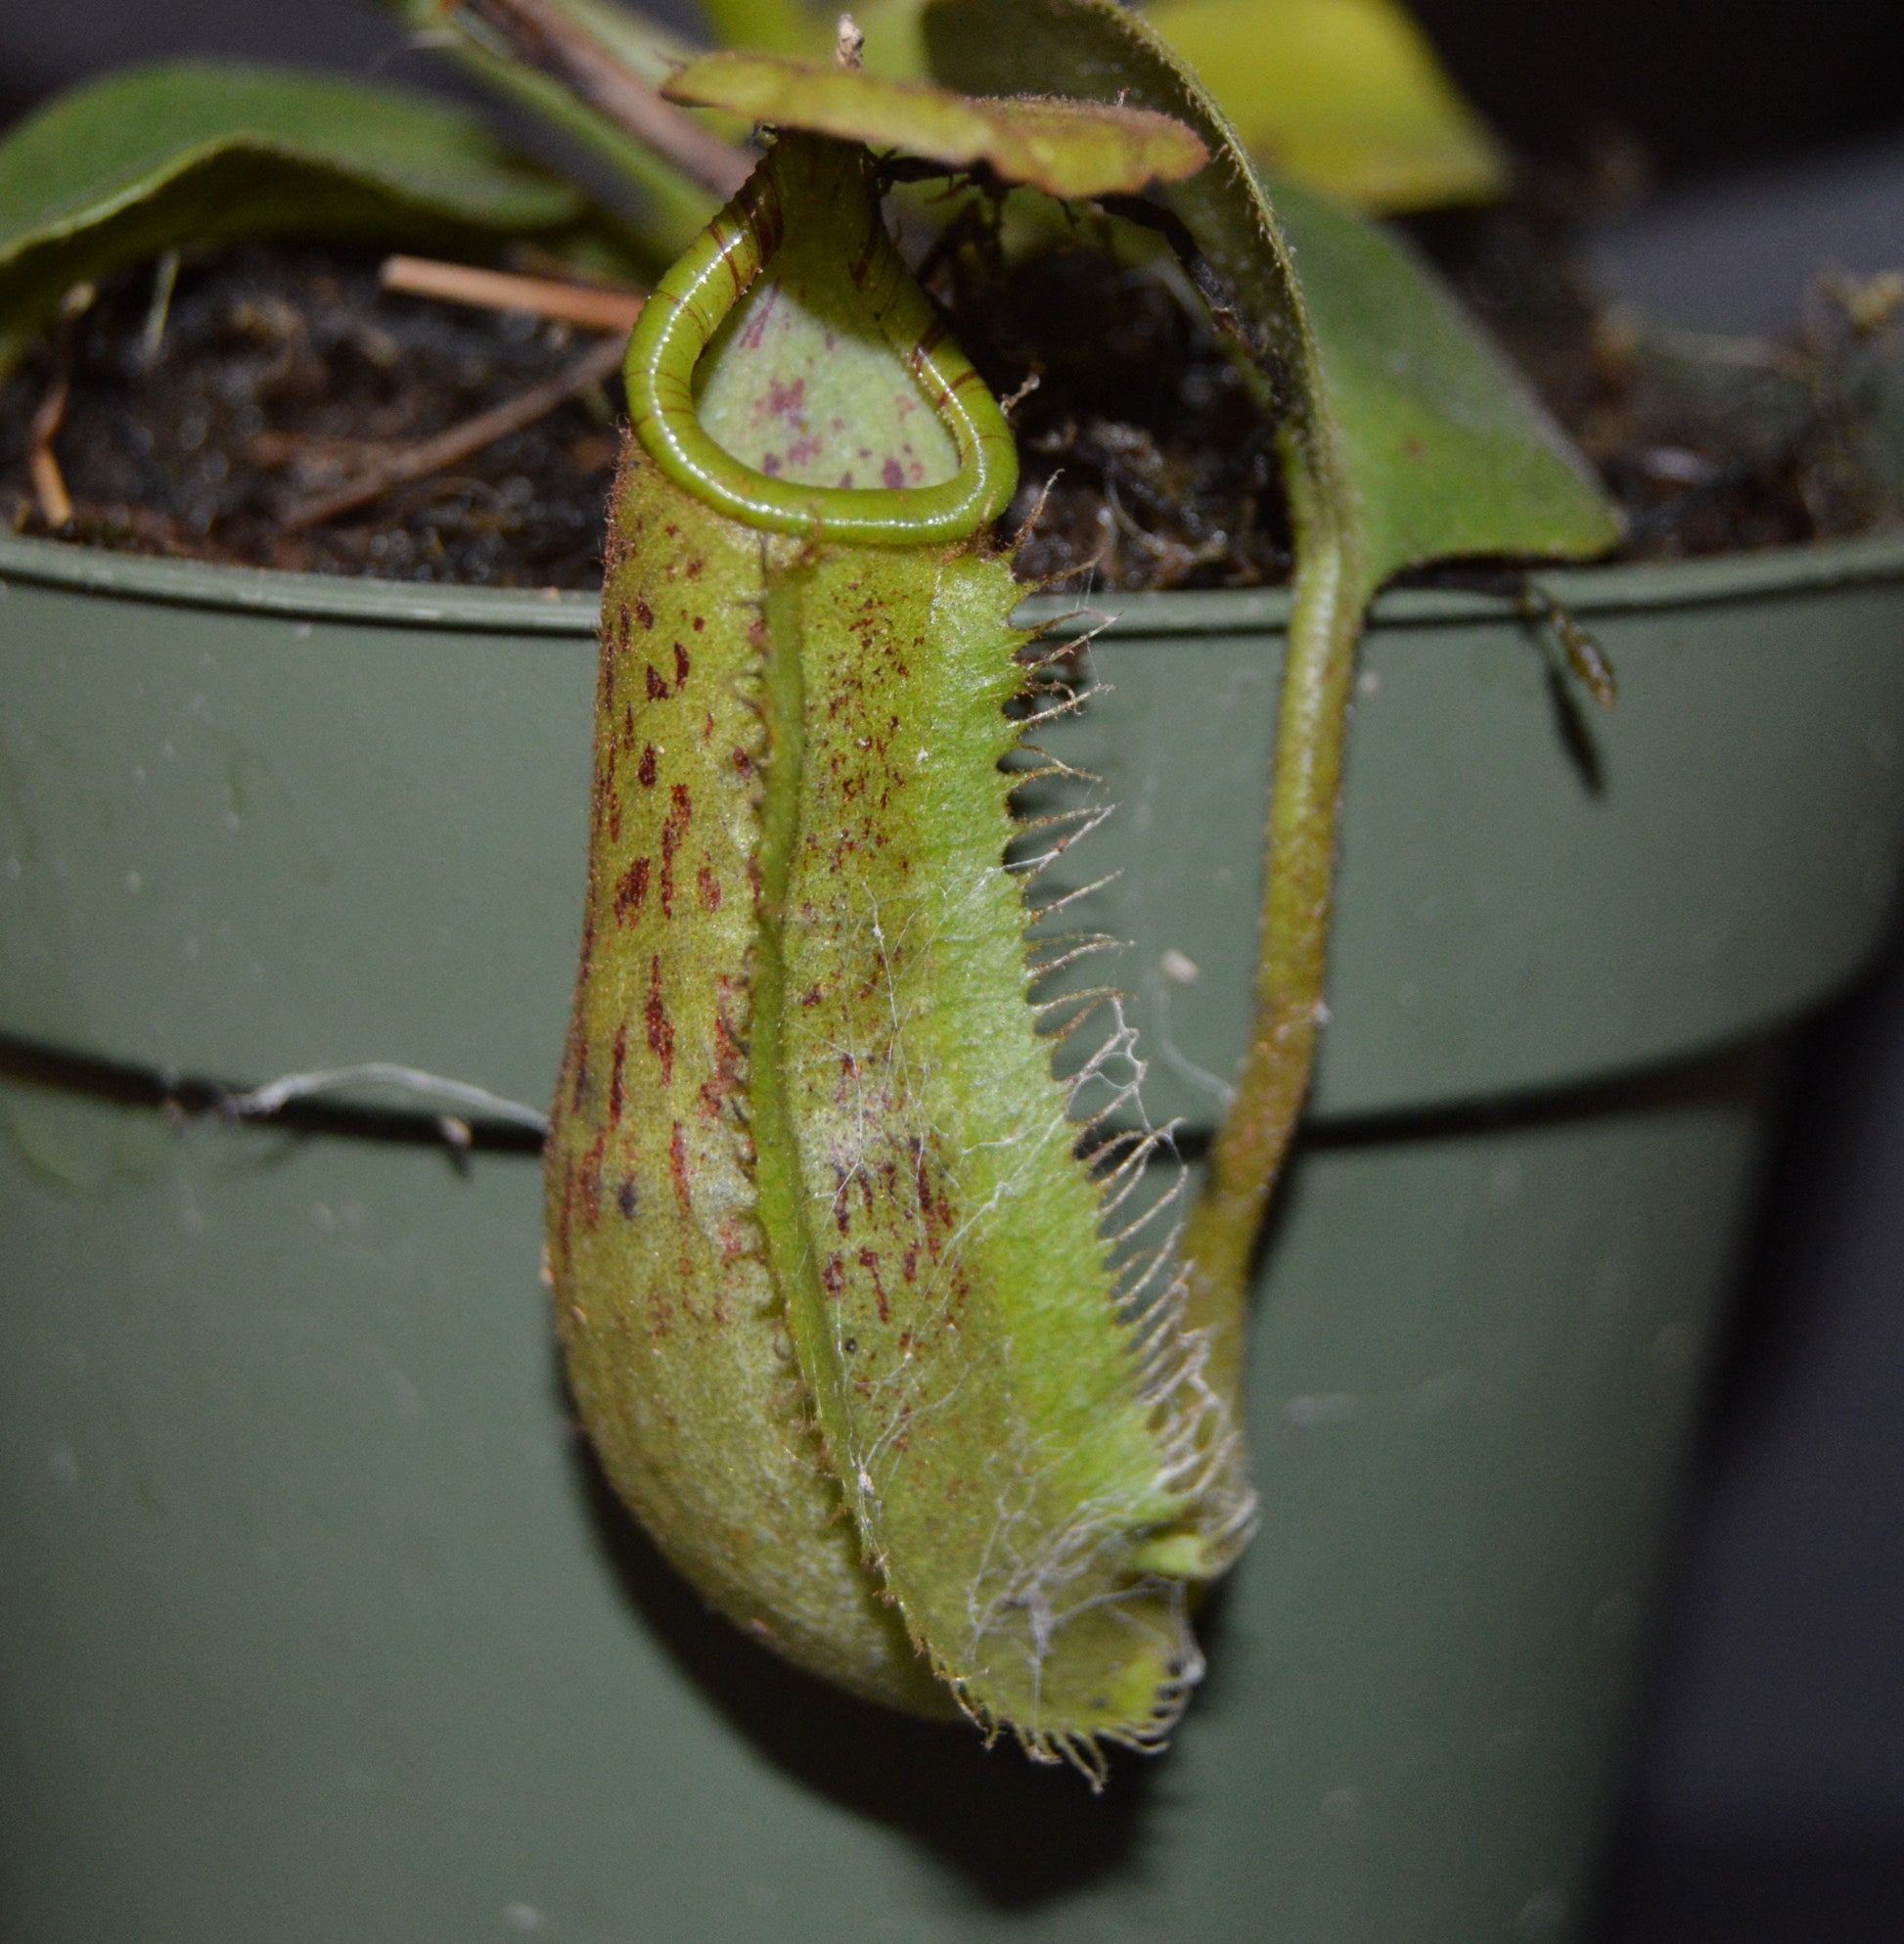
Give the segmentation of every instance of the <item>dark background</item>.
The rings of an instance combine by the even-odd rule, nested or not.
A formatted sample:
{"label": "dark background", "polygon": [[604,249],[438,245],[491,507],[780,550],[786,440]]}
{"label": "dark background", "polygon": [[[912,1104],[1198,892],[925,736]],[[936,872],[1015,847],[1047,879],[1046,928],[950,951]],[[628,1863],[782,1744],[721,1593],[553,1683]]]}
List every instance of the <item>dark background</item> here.
{"label": "dark background", "polygon": [[[1771,1160],[1727,1362],[1710,1398],[1700,1489],[1605,1892],[1603,1944],[1891,1944],[1904,1933],[1904,952],[1894,951],[1875,976],[1801,1036],[1784,1130]],[[1611,129],[1637,141],[1651,164],[1655,202],[1607,227],[1596,251],[1607,281],[1656,313],[1726,330],[1775,328],[1814,270],[1904,265],[1904,104],[1893,0],[1417,0],[1417,10],[1468,92],[1523,155],[1577,165]],[[437,70],[368,5],[275,6],[252,0],[13,0],[0,19],[0,114],[8,118],[75,74],[189,50],[270,55],[423,81]],[[657,0],[652,11],[687,23],[692,0]]]}
{"label": "dark background", "polygon": [[[1501,0],[1417,0],[1415,10],[1468,92],[1516,147],[1535,157],[1573,157],[1596,126],[1615,123],[1642,137],[1666,181],[1815,153],[1823,147],[1904,130],[1895,0],[1545,0],[1513,6]],[[264,0],[63,0],[52,6],[10,0],[0,21],[0,105],[14,112],[79,71],[180,52],[214,51],[316,60],[355,68],[387,56],[400,37],[368,0],[326,0],[295,7]],[[650,13],[685,23],[695,19],[694,0],[650,0]],[[429,63],[415,55],[399,58],[398,71],[420,76]]]}

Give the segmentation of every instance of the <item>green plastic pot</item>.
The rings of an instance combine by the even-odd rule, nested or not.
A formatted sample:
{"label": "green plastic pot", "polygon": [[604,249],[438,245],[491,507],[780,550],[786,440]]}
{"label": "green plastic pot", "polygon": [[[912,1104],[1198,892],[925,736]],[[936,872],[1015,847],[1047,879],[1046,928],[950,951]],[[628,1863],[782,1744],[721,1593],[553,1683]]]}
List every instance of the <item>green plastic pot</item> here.
{"label": "green plastic pot", "polygon": [[[1750,1184],[1779,1035],[1857,972],[1889,914],[1904,828],[1904,542],[1881,540],[1722,563],[1548,576],[1616,663],[1620,708],[1585,722],[1558,701],[1547,647],[1498,602],[1416,591],[1385,599],[1368,642],[1354,728],[1328,1039],[1311,1119],[1265,1246],[1250,1387],[1263,1533],[1206,1618],[1212,1672],[1165,1759],[1120,1762],[1105,1798],[968,1734],[887,1717],[811,1685],[699,1609],[603,1490],[565,1409],[539,1280],[534,1140],[503,1130],[462,1153],[417,1114],[471,1098],[362,1086],[351,1108],[295,1129],[160,1110],[152,1074],[249,1087],[291,1074],[386,1062],[539,1107],[556,1071],[580,915],[593,654],[591,603],[236,572],[0,542],[0,1259],[1,1931],[17,1944],[550,1939],[927,1944],[981,1939],[1364,1944],[1576,1936],[1634,1696],[1700,1383]],[[1150,1106],[1202,1129],[1242,1036],[1283,597],[1211,594],[1125,599],[1095,658],[1111,691],[1052,744],[1109,778],[1122,807],[1080,861],[1124,875],[1104,897],[1153,1061]]]}

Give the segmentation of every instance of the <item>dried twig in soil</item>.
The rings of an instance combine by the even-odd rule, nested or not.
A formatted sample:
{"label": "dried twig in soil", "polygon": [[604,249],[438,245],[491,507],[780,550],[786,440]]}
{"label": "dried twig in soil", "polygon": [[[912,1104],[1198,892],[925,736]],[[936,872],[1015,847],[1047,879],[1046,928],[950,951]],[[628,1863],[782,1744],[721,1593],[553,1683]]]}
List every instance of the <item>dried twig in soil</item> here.
{"label": "dried twig in soil", "polygon": [[400,448],[375,461],[351,482],[289,505],[280,523],[291,531],[306,529],[375,499],[392,487],[427,476],[539,420],[567,399],[609,378],[619,366],[625,349],[625,339],[616,334],[601,340],[550,379],[432,437]]}
{"label": "dried twig in soil", "polygon": [[52,375],[28,428],[26,466],[41,518],[51,530],[63,528],[74,518],[74,508],[53,444],[65,420],[71,380],[73,331],[80,316],[92,305],[96,293],[92,284],[80,284],[68,291],[62,301],[52,337]]}
{"label": "dried twig in soil", "polygon": [[398,254],[385,259],[380,269],[380,281],[385,289],[485,309],[523,312],[588,329],[627,332],[632,329],[647,299],[639,292],[506,273],[447,261]]}
{"label": "dried twig in soil", "polygon": [[73,517],[74,510],[53,444],[64,419],[69,386],[69,374],[63,361],[50,382],[30,424],[27,467],[41,518],[50,529],[63,528]]}

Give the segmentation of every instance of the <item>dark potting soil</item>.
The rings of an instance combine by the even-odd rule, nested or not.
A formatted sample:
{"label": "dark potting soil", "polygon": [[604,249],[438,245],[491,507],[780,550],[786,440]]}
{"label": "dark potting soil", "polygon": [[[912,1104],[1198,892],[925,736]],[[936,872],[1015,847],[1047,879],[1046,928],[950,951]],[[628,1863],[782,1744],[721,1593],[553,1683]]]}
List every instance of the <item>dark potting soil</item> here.
{"label": "dark potting soil", "polygon": [[[599,384],[478,451],[347,512],[299,527],[284,517],[390,455],[555,378],[590,341],[567,327],[383,292],[374,255],[333,249],[247,247],[184,265],[162,309],[151,266],[109,281],[91,307],[38,349],[0,396],[0,516],[17,531],[46,531],[27,474],[30,420],[62,374],[69,386],[55,448],[75,512],[61,537],[126,551],[404,580],[584,589],[599,585],[601,531],[618,443],[619,382]],[[930,278],[970,354],[1002,397],[1038,379],[1013,408],[1025,476],[1005,527],[1016,533],[1038,509],[1018,560],[1026,581],[1112,589],[1253,585],[1286,577],[1289,537],[1271,433],[1214,339],[1158,284],[1080,248],[1032,262],[1000,287],[972,250],[942,252]],[[1629,514],[1629,559],[1659,559],[1833,537],[1899,520],[1857,458],[1852,352],[1815,323],[1810,344],[1662,359],[1594,308],[1536,221],[1499,216],[1430,228],[1423,240],[1514,353]]]}

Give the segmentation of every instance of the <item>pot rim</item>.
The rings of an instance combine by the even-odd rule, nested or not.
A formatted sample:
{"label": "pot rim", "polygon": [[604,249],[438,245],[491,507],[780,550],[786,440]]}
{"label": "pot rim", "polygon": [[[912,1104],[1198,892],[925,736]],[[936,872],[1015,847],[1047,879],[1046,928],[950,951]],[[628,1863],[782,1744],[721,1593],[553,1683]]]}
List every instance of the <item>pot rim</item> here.
{"label": "pot rim", "polygon": [[[133,601],[286,617],[500,634],[593,638],[599,627],[599,596],[577,592],[448,586],[239,566],[115,553],[60,540],[0,534],[0,604],[11,581]],[[1659,564],[1537,567],[1528,576],[1539,590],[1578,616],[1780,598],[1802,591],[1904,580],[1904,533],[1888,532],[1836,541]],[[1031,596],[1021,605],[1020,619],[1060,636],[1082,634],[1111,620],[1148,636],[1284,631],[1289,613],[1288,588],[1108,594],[1084,604],[1072,597]],[[1518,604],[1508,596],[1468,590],[1398,587],[1378,597],[1371,624],[1385,628],[1521,618]]]}

